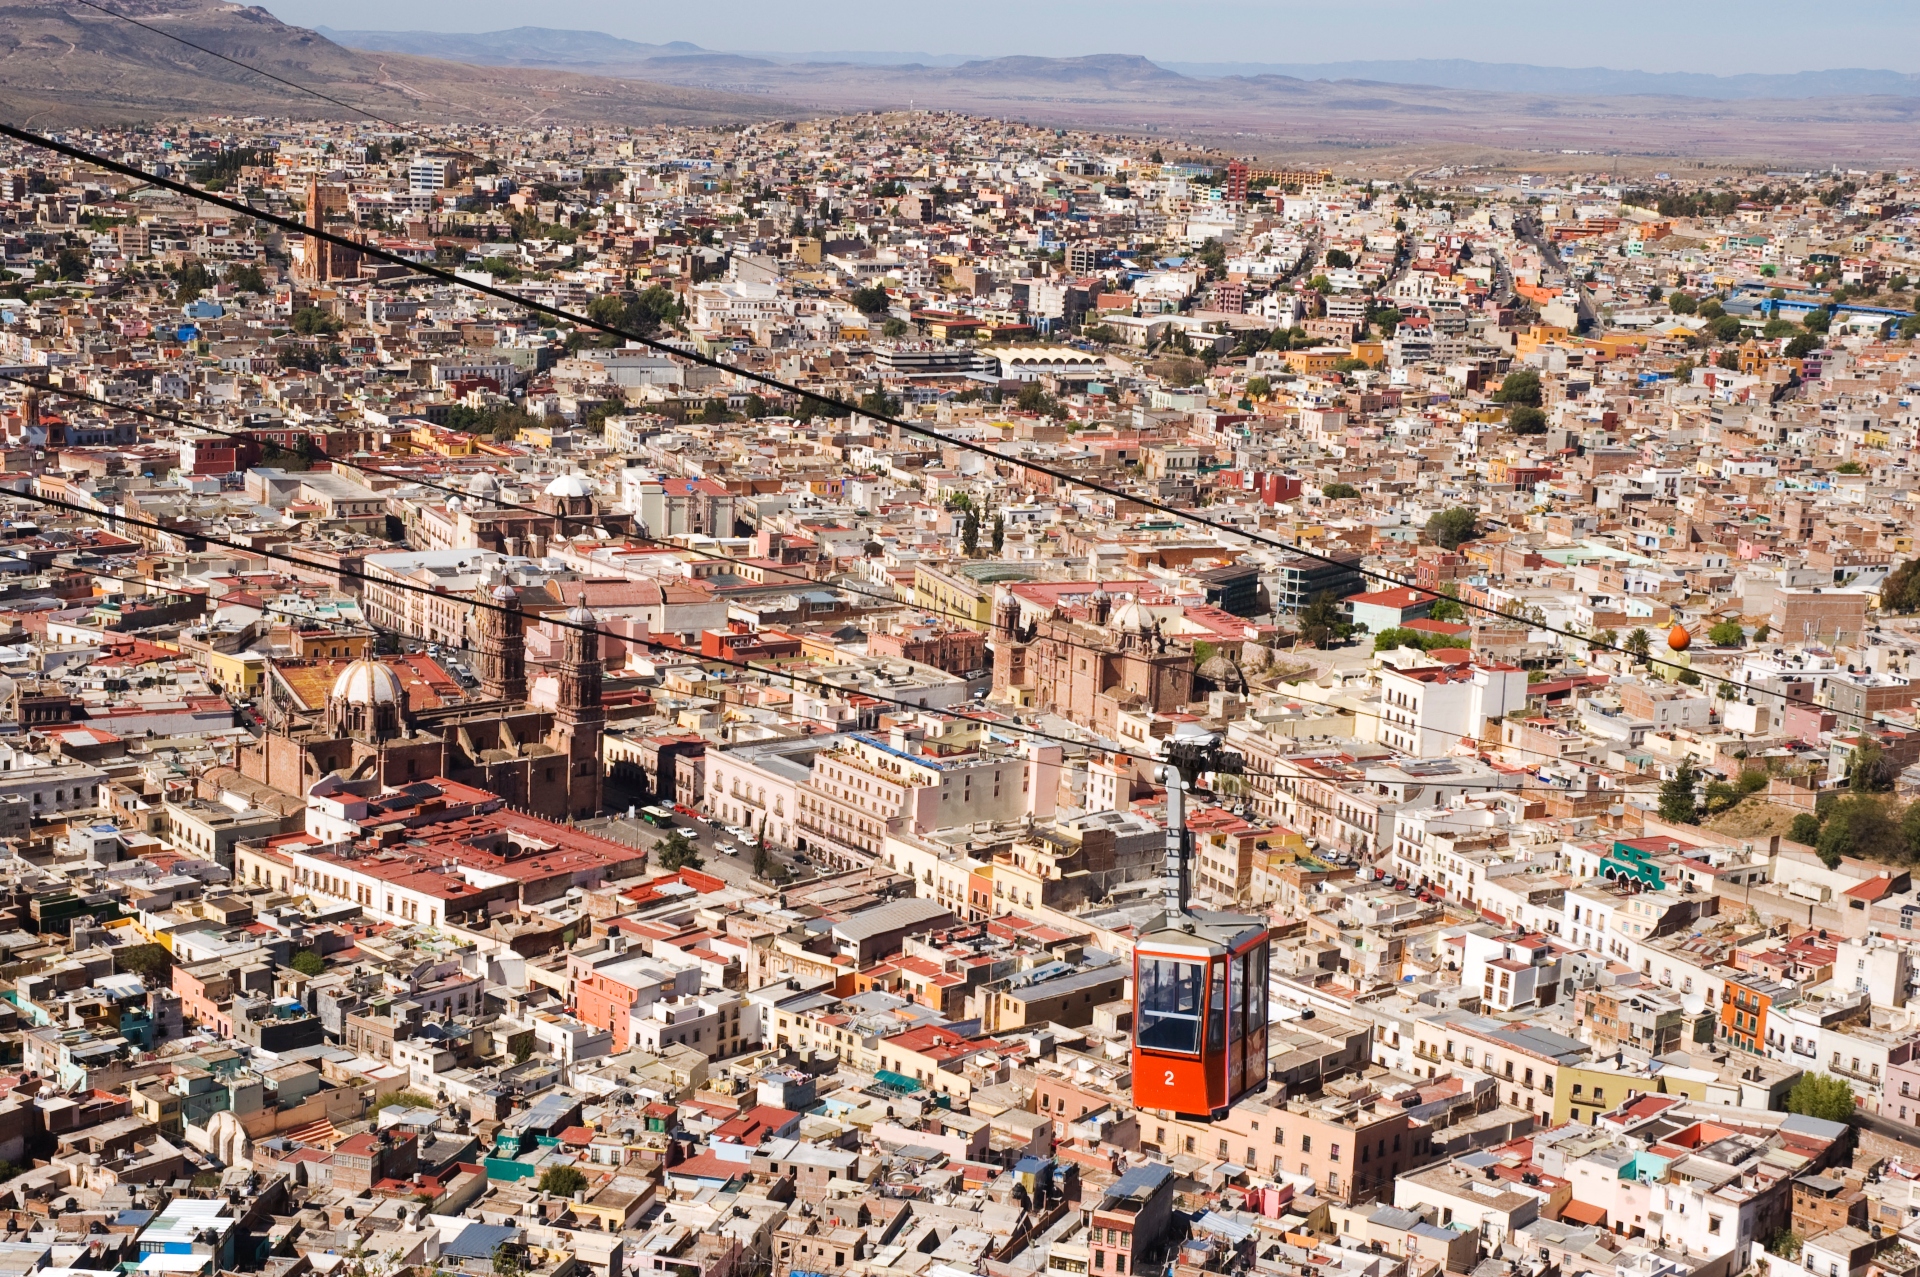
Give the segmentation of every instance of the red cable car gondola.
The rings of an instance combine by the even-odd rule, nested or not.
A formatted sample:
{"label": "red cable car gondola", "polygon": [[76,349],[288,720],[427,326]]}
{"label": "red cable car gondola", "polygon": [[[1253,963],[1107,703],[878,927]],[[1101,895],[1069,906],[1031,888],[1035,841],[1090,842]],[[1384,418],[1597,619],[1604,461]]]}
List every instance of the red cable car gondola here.
{"label": "red cable car gondola", "polygon": [[1188,910],[1183,774],[1176,766],[1165,768],[1168,796],[1166,871],[1166,914],[1158,928],[1140,937],[1134,944],[1134,1030],[1132,1069],[1135,1107],[1201,1118],[1221,1117],[1237,1098],[1267,1086],[1269,929],[1263,920],[1254,916]]}

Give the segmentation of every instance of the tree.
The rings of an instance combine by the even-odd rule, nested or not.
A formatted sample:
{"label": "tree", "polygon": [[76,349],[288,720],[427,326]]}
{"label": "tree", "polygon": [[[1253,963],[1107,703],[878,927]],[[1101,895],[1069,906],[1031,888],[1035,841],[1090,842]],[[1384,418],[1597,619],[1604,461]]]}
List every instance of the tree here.
{"label": "tree", "polygon": [[887,394],[883,389],[875,389],[862,395],[857,405],[860,412],[868,416],[877,417],[891,417],[897,415],[901,408],[900,399]]}
{"label": "tree", "polygon": [[1697,300],[1689,294],[1677,290],[1668,295],[1667,300],[1671,312],[1678,315],[1685,315],[1694,313],[1698,308]]}
{"label": "tree", "polygon": [[212,287],[215,281],[205,266],[198,262],[189,262],[173,276],[176,287],[174,301],[183,304],[193,301],[208,288]]}
{"label": "tree", "polygon": [[158,987],[170,984],[173,964],[171,952],[157,942],[122,947],[113,952],[119,970],[138,974],[149,987]]}
{"label": "tree", "polygon": [[764,831],[755,841],[751,866],[754,879],[763,881],[767,880],[773,868],[773,859],[765,843]]}
{"label": "tree", "polygon": [[1644,628],[1635,628],[1627,637],[1623,645],[1625,651],[1642,663],[1648,659],[1651,648],[1651,637]]}
{"label": "tree", "polygon": [[981,524],[977,511],[970,509],[966,512],[962,528],[962,546],[964,553],[971,557],[977,551]]}
{"label": "tree", "polygon": [[996,514],[992,525],[991,536],[991,550],[996,556],[1002,551],[1005,540],[1005,523],[1004,516]]}
{"label": "tree", "polygon": [[1784,1226],[1767,1238],[1764,1244],[1766,1250],[1775,1255],[1789,1261],[1796,1260],[1801,1251],[1804,1239],[1789,1226]]}
{"label": "tree", "polygon": [[1246,389],[1247,396],[1251,399],[1264,399],[1271,394],[1271,381],[1265,377],[1253,377],[1248,381]]}
{"label": "tree", "polygon": [[881,330],[882,336],[888,339],[896,340],[907,337],[911,330],[910,326],[906,321],[891,316],[882,322]]}
{"label": "tree", "polygon": [[1444,549],[1453,550],[1478,536],[1477,518],[1474,512],[1463,507],[1454,507],[1447,510],[1437,512],[1429,518],[1425,526],[1426,532]]}
{"label": "tree", "polygon": [[1463,605],[1454,598],[1443,596],[1436,599],[1429,611],[1429,619],[1437,621],[1457,621],[1464,619],[1465,611]]}
{"label": "tree", "polygon": [[1790,338],[1784,349],[1786,357],[1800,359],[1820,348],[1823,344],[1821,338],[1813,334],[1804,332]]}
{"label": "tree", "polygon": [[1731,342],[1740,336],[1743,328],[1741,321],[1735,316],[1723,314],[1709,321],[1708,328],[1715,338],[1723,342]]}
{"label": "tree", "polygon": [[1428,652],[1437,648],[1464,648],[1467,643],[1467,639],[1403,627],[1391,627],[1375,635],[1373,651],[1379,652],[1401,647],[1408,647]]}
{"label": "tree", "polygon": [[1391,627],[1374,635],[1373,651],[1377,653],[1393,650],[1404,646],[1423,650],[1421,632],[1402,627]]}
{"label": "tree", "polygon": [[1851,794],[1836,801],[1823,819],[1819,836],[1814,845],[1823,862],[1835,868],[1843,858],[1885,860],[1897,857],[1904,848],[1901,829],[1888,815],[1882,800],[1873,796]]}
{"label": "tree", "polygon": [[1315,596],[1300,614],[1300,638],[1317,648],[1324,649],[1336,640],[1346,638],[1351,632],[1351,625],[1341,613],[1337,601],[1331,593],[1323,591]]}
{"label": "tree", "polygon": [[1322,496],[1327,499],[1344,499],[1355,498],[1360,495],[1359,490],[1351,484],[1336,482],[1322,486]]}
{"label": "tree", "polygon": [[55,277],[63,281],[76,282],[85,279],[91,267],[89,257],[71,246],[61,248],[56,255],[54,266]]}
{"label": "tree", "polygon": [[1870,741],[1864,741],[1850,753],[1847,776],[1848,789],[1855,794],[1884,792],[1892,788],[1894,775],[1898,769],[1890,763],[1878,745]]}
{"label": "tree", "polygon": [[1717,646],[1733,646],[1743,644],[1745,636],[1744,628],[1737,621],[1727,620],[1717,623],[1709,629],[1708,639]]}
{"label": "tree", "polygon": [[575,1167],[567,1165],[553,1165],[544,1170],[538,1182],[538,1187],[541,1191],[568,1198],[587,1187],[589,1181],[584,1173]]}
{"label": "tree", "polygon": [[288,963],[294,970],[309,977],[319,976],[325,969],[325,962],[321,955],[312,949],[296,952]]}
{"label": "tree", "polygon": [[1540,435],[1546,433],[1548,426],[1548,418],[1542,409],[1527,405],[1520,405],[1509,410],[1507,422],[1509,429],[1516,435]]}
{"label": "tree", "polygon": [[1067,414],[1054,396],[1048,393],[1040,383],[1031,381],[1023,384],[1015,397],[1016,406],[1022,411],[1040,415],[1062,418]]}
{"label": "tree", "polygon": [[225,275],[225,282],[238,291],[260,293],[267,291],[268,286],[262,273],[256,265],[249,263],[230,268]]}
{"label": "tree", "polygon": [[680,830],[675,829],[655,846],[655,859],[659,867],[668,871],[677,871],[684,868],[698,869],[704,863],[696,845]]}
{"label": "tree", "polygon": [[1325,255],[1324,262],[1325,266],[1331,269],[1340,269],[1353,267],[1353,260],[1350,254],[1340,249],[1329,249]]}
{"label": "tree", "polygon": [[[1821,823],[1818,817],[1812,813],[1803,812],[1796,815],[1790,825],[1787,836],[1790,840],[1810,847],[1815,845],[1819,836]],[[1920,809],[1920,805],[1916,805],[1916,809]]]}
{"label": "tree", "polygon": [[1698,776],[1689,757],[1683,757],[1673,776],[1662,784],[1659,793],[1658,810],[1660,818],[1666,822],[1692,825],[1698,823],[1696,791]]}
{"label": "tree", "polygon": [[1507,374],[1498,390],[1492,396],[1494,400],[1512,405],[1540,406],[1543,400],[1539,373],[1532,369],[1518,369]]}
{"label": "tree", "polygon": [[1886,611],[1904,613],[1910,613],[1920,609],[1920,559],[1910,559],[1893,570],[1886,579],[1880,590],[1881,608]]}
{"label": "tree", "polygon": [[1860,475],[1866,472],[1865,467],[1859,462],[1850,460],[1834,467],[1832,473],[1847,475]]}
{"label": "tree", "polygon": [[1714,365],[1719,369],[1732,372],[1738,372],[1740,367],[1739,354],[1734,350],[1730,348],[1720,352],[1715,358]]}
{"label": "tree", "polygon": [[1785,1106],[1790,1113],[1815,1117],[1834,1122],[1848,1122],[1856,1113],[1855,1098],[1850,1082],[1824,1073],[1806,1073],[1791,1087]]}
{"label": "tree", "polygon": [[303,336],[325,336],[339,332],[344,326],[343,321],[331,313],[312,307],[305,307],[293,313],[290,322],[294,332]]}
{"label": "tree", "polygon": [[875,285],[854,290],[849,297],[850,303],[863,314],[871,316],[884,313],[889,309],[890,300],[884,288]]}

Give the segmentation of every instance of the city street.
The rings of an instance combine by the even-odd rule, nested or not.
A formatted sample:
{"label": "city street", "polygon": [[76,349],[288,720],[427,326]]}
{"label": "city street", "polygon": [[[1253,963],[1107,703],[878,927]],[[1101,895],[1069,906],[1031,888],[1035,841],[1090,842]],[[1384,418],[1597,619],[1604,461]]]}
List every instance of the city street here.
{"label": "city street", "polygon": [[[699,870],[722,879],[731,885],[746,886],[756,881],[752,871],[753,853],[751,841],[728,834],[724,829],[703,819],[674,814],[671,827],[656,826],[647,822],[640,813],[641,804],[635,803],[632,817],[623,814],[580,822],[580,827],[633,845],[651,849],[673,829],[679,830],[698,848],[702,863]],[[802,881],[819,875],[817,868],[795,862],[791,851],[769,846],[768,853],[774,863],[788,871],[790,881]],[[722,843],[736,847],[736,854],[730,856],[717,850]]]}

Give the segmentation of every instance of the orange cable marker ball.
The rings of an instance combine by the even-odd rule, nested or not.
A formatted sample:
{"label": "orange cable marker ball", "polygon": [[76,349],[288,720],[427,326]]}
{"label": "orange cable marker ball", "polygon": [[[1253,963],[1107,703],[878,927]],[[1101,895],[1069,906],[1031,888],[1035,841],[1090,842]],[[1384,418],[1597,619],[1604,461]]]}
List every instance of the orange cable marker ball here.
{"label": "orange cable marker ball", "polygon": [[1690,645],[1691,637],[1684,625],[1676,624],[1671,631],[1668,637],[1668,645],[1673,652],[1684,652]]}

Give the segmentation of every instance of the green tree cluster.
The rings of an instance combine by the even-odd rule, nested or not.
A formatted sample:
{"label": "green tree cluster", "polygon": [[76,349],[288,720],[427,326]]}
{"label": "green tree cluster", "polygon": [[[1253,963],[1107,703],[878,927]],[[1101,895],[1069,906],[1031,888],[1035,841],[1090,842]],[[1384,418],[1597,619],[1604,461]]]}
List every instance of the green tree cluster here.
{"label": "green tree cluster", "polygon": [[1829,1074],[1808,1072],[1803,1074],[1790,1090],[1785,1104],[1790,1113],[1819,1118],[1834,1122],[1849,1122],[1856,1113],[1855,1096],[1850,1083]]}
{"label": "green tree cluster", "polygon": [[1447,550],[1453,550],[1478,536],[1477,515],[1464,507],[1454,507],[1434,514],[1426,522],[1425,529],[1438,545]]}
{"label": "green tree cluster", "polygon": [[1658,798],[1658,812],[1661,819],[1669,823],[1693,825],[1699,822],[1698,799],[1696,791],[1699,784],[1699,774],[1688,757],[1683,757],[1673,775],[1661,785]]}
{"label": "green tree cluster", "polygon": [[171,952],[159,943],[148,943],[123,947],[113,951],[116,964],[120,970],[138,974],[149,987],[158,987],[170,984],[173,965]]}
{"label": "green tree cluster", "polygon": [[1427,651],[1443,648],[1465,648],[1469,642],[1464,636],[1458,637],[1403,627],[1393,627],[1382,631],[1374,637],[1374,652],[1381,652],[1406,647]]}
{"label": "green tree cluster", "polygon": [[1906,613],[1920,611],[1920,559],[1910,559],[1896,567],[1883,582],[1880,593],[1880,606],[1883,611]]}
{"label": "green tree cluster", "polygon": [[1528,368],[1510,371],[1492,397],[1495,401],[1513,405],[1524,405],[1537,408],[1544,402],[1540,376],[1537,370]]}
{"label": "green tree cluster", "polygon": [[[655,285],[643,291],[607,294],[594,298],[588,307],[588,317],[598,323],[641,337],[651,337],[662,329],[677,326],[684,316],[684,309],[673,293],[663,286]],[[624,339],[608,333],[597,333],[586,339],[597,345],[617,347]]]}
{"label": "green tree cluster", "polygon": [[853,291],[849,297],[850,303],[863,314],[870,316],[886,313],[890,306],[890,299],[885,289],[877,286],[868,286]]}
{"label": "green tree cluster", "polygon": [[196,299],[215,284],[214,278],[204,265],[196,261],[187,263],[172,274],[175,287],[174,301],[183,305]]}
{"label": "green tree cluster", "polygon": [[1509,429],[1516,435],[1544,435],[1548,428],[1548,417],[1542,408],[1522,404],[1511,408],[1508,413],[1507,422]]}
{"label": "green tree cluster", "polygon": [[1325,649],[1335,642],[1350,637],[1353,627],[1346,618],[1334,596],[1328,592],[1320,592],[1299,614],[1299,639],[1319,649]]}
{"label": "green tree cluster", "polygon": [[257,265],[247,263],[229,268],[224,275],[225,282],[236,290],[244,292],[263,293],[268,290],[268,284],[262,272]]}
{"label": "green tree cluster", "polygon": [[675,829],[654,846],[654,862],[659,868],[669,871],[677,871],[684,868],[699,869],[704,863],[696,845],[680,830]]}
{"label": "green tree cluster", "polygon": [[295,333],[304,336],[325,336],[338,333],[345,327],[344,322],[337,316],[314,307],[305,307],[294,312],[290,319],[290,326]]}
{"label": "green tree cluster", "polygon": [[553,1165],[544,1170],[537,1182],[540,1190],[565,1198],[570,1198],[574,1193],[584,1190],[589,1182],[586,1175],[576,1167],[568,1165]]}
{"label": "green tree cluster", "polygon": [[1353,485],[1341,482],[1336,482],[1322,486],[1322,496],[1328,499],[1346,499],[1359,497],[1360,491]]}

